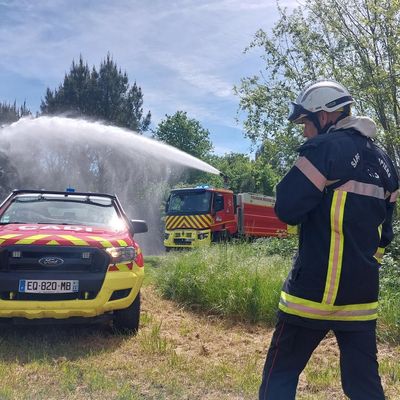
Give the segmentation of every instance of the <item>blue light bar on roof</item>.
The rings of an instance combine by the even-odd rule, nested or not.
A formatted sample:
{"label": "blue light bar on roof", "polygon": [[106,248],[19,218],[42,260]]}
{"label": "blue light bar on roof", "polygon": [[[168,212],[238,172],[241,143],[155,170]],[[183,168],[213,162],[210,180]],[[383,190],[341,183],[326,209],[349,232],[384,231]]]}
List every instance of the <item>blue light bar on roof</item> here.
{"label": "blue light bar on roof", "polygon": [[74,193],[75,191],[75,189],[73,188],[66,188],[66,192],[70,193]]}
{"label": "blue light bar on roof", "polygon": [[211,187],[208,185],[199,185],[194,188],[199,189],[207,189]]}

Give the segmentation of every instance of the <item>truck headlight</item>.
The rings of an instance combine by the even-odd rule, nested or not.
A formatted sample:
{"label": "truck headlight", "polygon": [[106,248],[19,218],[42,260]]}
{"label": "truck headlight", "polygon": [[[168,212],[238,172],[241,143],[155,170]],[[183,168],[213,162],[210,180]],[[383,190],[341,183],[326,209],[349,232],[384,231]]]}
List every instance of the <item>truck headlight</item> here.
{"label": "truck headlight", "polygon": [[208,233],[199,233],[198,235],[198,239],[201,240],[202,240],[208,237]]}
{"label": "truck headlight", "polygon": [[108,252],[107,253],[111,256],[111,259],[112,263],[120,263],[135,260],[137,254],[135,248],[133,247],[112,247],[104,249]]}

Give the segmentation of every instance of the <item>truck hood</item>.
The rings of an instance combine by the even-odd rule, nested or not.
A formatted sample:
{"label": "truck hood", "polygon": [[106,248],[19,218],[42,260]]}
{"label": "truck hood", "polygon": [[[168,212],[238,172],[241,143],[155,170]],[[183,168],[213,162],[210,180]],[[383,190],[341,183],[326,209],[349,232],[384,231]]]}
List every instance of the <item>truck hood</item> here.
{"label": "truck hood", "polygon": [[21,224],[8,224],[0,226],[0,247],[16,244],[39,245],[83,246],[103,248],[111,247],[132,246],[136,247],[127,229],[116,231],[109,229],[90,226],[72,225]]}

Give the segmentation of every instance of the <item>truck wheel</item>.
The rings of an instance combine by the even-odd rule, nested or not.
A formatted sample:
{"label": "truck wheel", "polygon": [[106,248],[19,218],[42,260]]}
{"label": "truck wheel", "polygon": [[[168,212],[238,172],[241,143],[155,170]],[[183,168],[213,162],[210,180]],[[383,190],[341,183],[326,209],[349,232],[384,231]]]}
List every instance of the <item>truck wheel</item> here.
{"label": "truck wheel", "polygon": [[135,334],[137,333],[139,328],[140,312],[140,302],[141,304],[140,295],[140,291],[131,305],[125,309],[119,310],[114,311],[114,317],[113,321],[114,323],[114,327],[119,330]]}

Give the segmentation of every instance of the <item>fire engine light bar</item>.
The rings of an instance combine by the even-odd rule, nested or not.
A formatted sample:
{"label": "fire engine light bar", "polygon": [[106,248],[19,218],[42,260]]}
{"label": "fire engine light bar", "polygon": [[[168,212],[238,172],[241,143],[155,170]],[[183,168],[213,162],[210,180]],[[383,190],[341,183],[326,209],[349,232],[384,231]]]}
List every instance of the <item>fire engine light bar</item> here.
{"label": "fire engine light bar", "polygon": [[12,253],[12,257],[15,258],[21,258],[21,251],[13,251]]}

